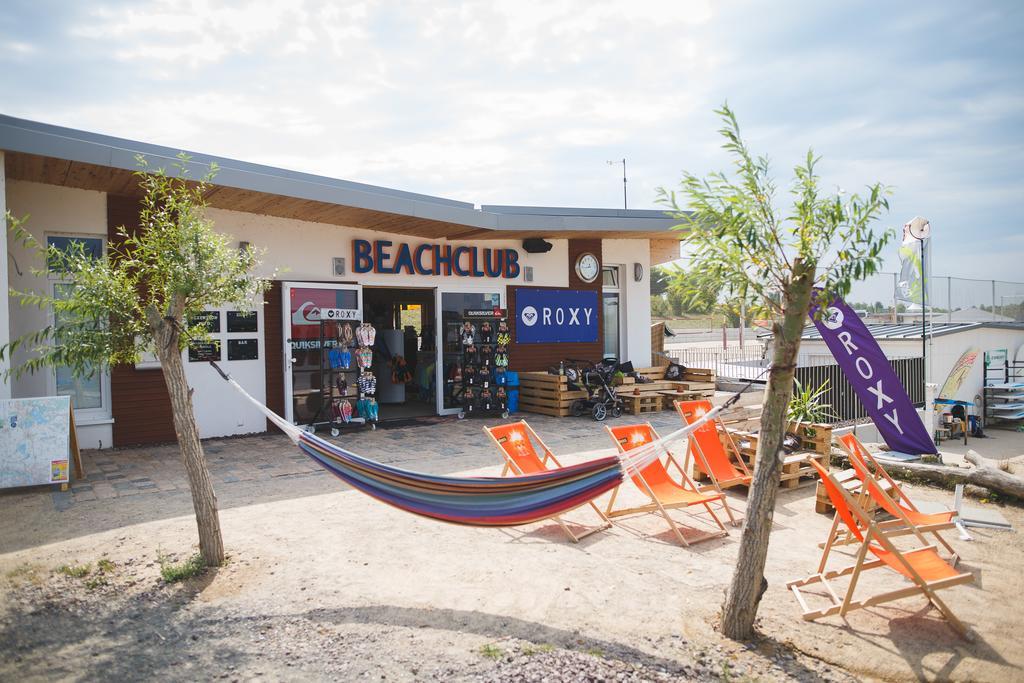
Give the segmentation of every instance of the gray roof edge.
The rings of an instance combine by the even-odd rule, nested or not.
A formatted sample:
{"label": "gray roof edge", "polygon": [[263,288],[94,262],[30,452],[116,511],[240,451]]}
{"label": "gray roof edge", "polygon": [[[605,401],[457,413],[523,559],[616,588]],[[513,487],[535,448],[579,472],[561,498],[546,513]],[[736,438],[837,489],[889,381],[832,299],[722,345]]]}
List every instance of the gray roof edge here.
{"label": "gray roof edge", "polygon": [[136,170],[135,156],[139,154],[169,163],[176,161],[179,153],[183,151],[191,157],[191,164],[197,168],[208,168],[211,163],[216,163],[221,169],[221,173],[228,169],[257,176],[265,176],[276,180],[302,182],[338,189],[439,204],[475,210],[473,203],[339,179],[178,149],[33,121],[0,114],[0,149],[63,158],[76,161]]}
{"label": "gray roof edge", "polygon": [[[191,158],[187,168],[192,178],[203,177],[212,162],[219,166],[215,185],[379,211],[497,231],[618,231],[622,232],[667,231],[680,222],[658,210],[637,210],[489,205],[478,209],[471,203],[359,183],[193,152],[185,151]],[[136,154],[145,156],[152,167],[169,166],[182,150],[28,120],[0,114],[0,150],[32,154],[133,171],[138,169]],[[169,175],[178,173],[172,168],[167,168]]]}
{"label": "gray roof edge", "polygon": [[617,217],[654,219],[672,221],[679,221],[666,211],[645,209],[617,209],[586,207],[550,207],[503,205],[482,205],[480,210],[502,214],[514,214],[562,216]]}

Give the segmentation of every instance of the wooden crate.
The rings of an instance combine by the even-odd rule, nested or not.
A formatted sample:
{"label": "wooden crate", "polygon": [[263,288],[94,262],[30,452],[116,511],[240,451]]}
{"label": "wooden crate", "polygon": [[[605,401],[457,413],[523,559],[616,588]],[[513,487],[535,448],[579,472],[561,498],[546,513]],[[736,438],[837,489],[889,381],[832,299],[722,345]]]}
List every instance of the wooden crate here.
{"label": "wooden crate", "polygon": [[572,403],[577,399],[587,397],[586,390],[569,390],[567,377],[541,372],[521,372],[520,377],[520,388],[519,409],[524,412],[528,412],[558,417],[564,417],[569,416]]}
{"label": "wooden crate", "polygon": [[657,412],[662,410],[662,397],[657,394],[648,394],[634,395],[630,393],[619,395],[623,402],[624,413],[632,415],[638,415],[642,413]]}
{"label": "wooden crate", "polygon": [[[831,425],[789,422],[786,433],[798,436],[801,441],[799,449],[783,458],[780,480],[780,488],[795,488],[805,480],[813,480],[818,477],[817,472],[810,463],[810,459],[816,460],[821,465],[827,469],[831,453]],[[737,430],[732,432],[732,437],[749,468],[753,471],[756,457],[758,434]],[[722,435],[723,443],[726,437]]]}
{"label": "wooden crate", "polygon": [[[868,496],[862,501],[860,500],[861,488],[861,483],[853,469],[845,469],[834,475],[847,492],[863,505],[868,514],[873,514],[876,510],[877,506],[874,500]],[[816,488],[815,511],[822,514],[831,514],[835,511],[823,484],[819,481]],[[894,499],[898,499],[898,494],[888,482],[883,480],[878,483]]]}

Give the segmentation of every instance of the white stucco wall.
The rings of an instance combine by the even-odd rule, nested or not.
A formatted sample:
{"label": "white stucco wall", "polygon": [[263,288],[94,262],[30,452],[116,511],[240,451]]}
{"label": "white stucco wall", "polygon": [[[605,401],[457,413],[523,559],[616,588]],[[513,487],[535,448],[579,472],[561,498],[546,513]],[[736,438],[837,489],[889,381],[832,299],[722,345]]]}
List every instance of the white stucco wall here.
{"label": "white stucco wall", "polygon": [[[602,262],[605,266],[616,265],[621,266],[620,293],[622,304],[623,345],[622,360],[633,362],[635,367],[647,367],[652,365],[650,334],[651,317],[650,312],[650,248],[648,240],[611,239],[602,241]],[[638,282],[634,280],[634,263],[640,263],[644,271],[642,280]]]}
{"label": "white stucco wall", "polygon": [[[106,238],[106,197],[104,193],[19,181],[8,181],[6,195],[8,207],[12,214],[20,218],[28,217],[25,226],[37,241],[44,245],[48,234],[81,234]],[[8,281],[11,288],[20,291],[46,292],[52,286],[50,280],[35,277],[31,271],[45,266],[8,233],[7,240],[8,248],[15,261],[8,261],[10,267]],[[49,314],[34,307],[24,307],[12,300],[10,317],[13,337],[47,326]],[[48,381],[44,372],[20,377],[12,383],[13,397],[47,396]],[[19,350],[14,359],[16,364],[25,362],[27,355],[24,350]]]}
{"label": "white stucco wall", "polygon": [[[453,241],[414,237],[392,233],[387,233],[210,208],[208,215],[213,222],[216,230],[232,236],[235,241],[249,241],[253,247],[265,249],[261,274],[268,276],[277,269],[277,279],[296,281],[356,281],[364,285],[396,287],[419,287],[456,286],[467,289],[475,289],[509,285],[568,286],[568,240],[552,240],[553,248],[545,254],[530,254],[523,251],[521,240]],[[423,243],[450,244],[454,246],[474,246],[493,249],[514,248],[519,252],[520,267],[533,266],[534,281],[526,284],[522,273],[515,279],[498,278],[369,273],[353,274],[352,240],[391,240],[396,246],[403,242],[413,246]],[[345,277],[334,277],[331,264],[334,257],[345,257],[347,272]]]}
{"label": "white stucco wall", "polygon": [[[8,208],[14,216],[27,219],[25,226],[37,241],[44,245],[49,234],[78,234],[106,238],[106,193],[11,180],[6,183],[6,200]],[[7,233],[7,247],[14,260],[7,259],[9,287],[19,291],[47,292],[51,294],[52,281],[46,278],[33,276],[32,270],[41,268],[45,265]],[[13,298],[9,303],[11,336],[17,337],[48,325],[50,313],[34,307],[23,307]],[[50,395],[55,391],[52,371],[42,371],[15,379],[10,384],[12,397],[19,398]],[[98,421],[80,421],[78,428],[79,444],[84,448],[103,446],[109,447],[112,442],[111,427],[108,418],[98,418]],[[24,349],[14,355],[15,365],[25,362],[28,356]],[[104,387],[109,408],[109,382]]]}

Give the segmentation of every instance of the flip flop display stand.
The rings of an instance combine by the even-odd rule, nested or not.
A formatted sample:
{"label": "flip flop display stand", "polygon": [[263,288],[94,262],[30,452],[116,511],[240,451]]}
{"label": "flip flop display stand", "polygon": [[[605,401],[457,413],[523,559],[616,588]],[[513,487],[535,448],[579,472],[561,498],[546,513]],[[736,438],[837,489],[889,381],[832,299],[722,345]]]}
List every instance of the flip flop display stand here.
{"label": "flip flop display stand", "polygon": [[460,419],[470,416],[494,416],[509,417],[507,380],[509,332],[504,310],[496,309],[492,311],[465,310],[459,333],[461,357],[453,380],[456,386],[453,394],[458,398],[460,410],[458,415]]}

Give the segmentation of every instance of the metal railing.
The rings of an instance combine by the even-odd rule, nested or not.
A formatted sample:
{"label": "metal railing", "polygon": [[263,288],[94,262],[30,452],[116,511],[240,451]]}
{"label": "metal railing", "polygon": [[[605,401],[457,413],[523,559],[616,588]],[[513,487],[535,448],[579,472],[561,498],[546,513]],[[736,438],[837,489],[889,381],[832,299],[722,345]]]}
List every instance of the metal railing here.
{"label": "metal railing", "polygon": [[[840,367],[834,364],[808,367],[797,367],[793,376],[806,388],[819,388],[827,379],[829,387],[819,400],[820,404],[829,405],[836,421],[856,419],[868,416],[859,398]],[[924,362],[921,357],[890,359],[890,365],[906,390],[912,402],[919,406],[924,404]]]}
{"label": "metal railing", "polygon": [[759,377],[763,378],[770,362],[765,358],[765,348],[761,345],[725,349],[701,348],[666,349],[665,354],[675,362],[688,367],[712,369],[718,378],[746,379],[751,380]]}

